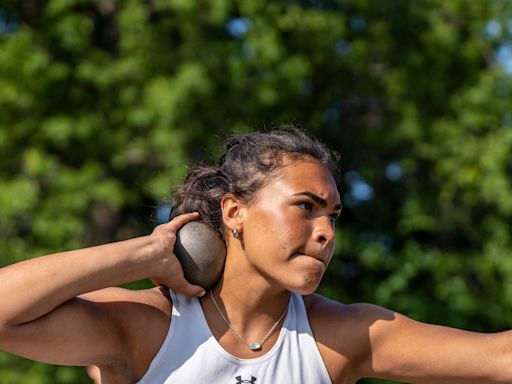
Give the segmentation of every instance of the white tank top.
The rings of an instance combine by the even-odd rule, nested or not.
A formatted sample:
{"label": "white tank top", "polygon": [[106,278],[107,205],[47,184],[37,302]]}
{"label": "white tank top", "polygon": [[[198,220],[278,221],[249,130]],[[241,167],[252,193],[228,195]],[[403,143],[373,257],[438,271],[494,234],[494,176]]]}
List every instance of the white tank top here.
{"label": "white tank top", "polygon": [[206,321],[200,304],[197,298],[190,299],[180,294],[170,291],[173,304],[172,317],[168,333],[159,351],[151,363],[149,369],[138,384],[262,384],[290,383],[297,384],[318,384],[331,383],[329,375],[316,344],[311,330],[302,296],[292,293],[284,323],[277,341],[273,347],[264,355],[251,359],[238,358],[225,351],[213,336]]}

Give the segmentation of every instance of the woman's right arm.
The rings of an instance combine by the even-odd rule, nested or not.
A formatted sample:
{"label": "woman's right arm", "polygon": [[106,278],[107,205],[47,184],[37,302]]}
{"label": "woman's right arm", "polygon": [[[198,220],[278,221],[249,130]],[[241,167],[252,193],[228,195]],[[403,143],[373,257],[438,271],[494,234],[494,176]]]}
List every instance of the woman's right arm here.
{"label": "woman's right arm", "polygon": [[[137,304],[113,300],[92,301],[78,296],[82,294],[146,278],[151,279],[189,296],[200,295],[203,288],[187,283],[180,265],[173,252],[176,231],[187,222],[198,218],[198,214],[186,214],[177,217],[169,223],[158,226],[151,235],[115,243],[45,256],[25,261],[0,269],[0,349],[31,359],[48,363],[66,365],[115,364],[129,358],[130,339],[126,324],[131,324],[129,319],[120,318],[119,313],[126,315],[126,311],[119,310],[122,305],[132,306]],[[140,304],[140,308],[151,311],[151,307]]]}

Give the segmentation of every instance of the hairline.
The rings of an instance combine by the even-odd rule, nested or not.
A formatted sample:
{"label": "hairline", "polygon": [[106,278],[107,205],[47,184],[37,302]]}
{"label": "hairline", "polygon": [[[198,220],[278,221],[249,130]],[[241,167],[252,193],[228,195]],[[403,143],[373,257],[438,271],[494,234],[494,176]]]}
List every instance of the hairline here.
{"label": "hairline", "polygon": [[303,154],[294,152],[286,152],[281,155],[278,161],[276,166],[268,173],[263,175],[263,179],[262,183],[249,199],[242,201],[244,204],[251,205],[256,202],[260,191],[270,184],[271,182],[276,180],[280,175],[281,169],[288,167],[294,166],[300,163],[316,163],[322,166],[334,177],[334,176],[328,166],[312,155],[307,153]]}

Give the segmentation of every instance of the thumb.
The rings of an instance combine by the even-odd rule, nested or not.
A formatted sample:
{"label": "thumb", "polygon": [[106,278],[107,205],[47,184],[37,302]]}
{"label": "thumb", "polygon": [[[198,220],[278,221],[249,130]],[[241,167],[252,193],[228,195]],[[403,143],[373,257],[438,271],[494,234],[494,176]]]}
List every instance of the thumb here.
{"label": "thumb", "polygon": [[181,293],[189,297],[203,297],[206,293],[205,289],[203,287],[196,285],[188,283],[186,283],[179,287],[180,294]]}

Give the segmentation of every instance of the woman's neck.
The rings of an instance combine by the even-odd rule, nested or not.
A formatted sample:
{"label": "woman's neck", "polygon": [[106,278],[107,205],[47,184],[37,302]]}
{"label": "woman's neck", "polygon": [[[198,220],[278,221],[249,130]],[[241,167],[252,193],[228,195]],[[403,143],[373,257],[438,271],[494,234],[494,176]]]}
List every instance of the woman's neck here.
{"label": "woman's neck", "polygon": [[[230,335],[229,339],[239,344],[238,336],[234,337],[234,332],[229,330],[229,326],[236,330],[243,338],[252,342],[258,342],[277,322],[276,331],[271,333],[275,336],[283,322],[282,317],[288,306],[290,295],[289,291],[272,283],[251,266],[243,255],[230,253],[227,258],[223,275],[220,280],[212,289],[211,293],[202,299],[203,308],[211,327],[220,330],[219,334]],[[272,344],[270,338],[268,345]]]}
{"label": "woman's neck", "polygon": [[219,298],[228,314],[233,322],[239,322],[244,325],[253,320],[263,321],[271,321],[275,322],[288,305],[290,296],[290,292],[283,288],[273,284],[250,265],[242,255],[230,255],[226,260],[223,276],[213,289],[213,293],[217,299]]}

